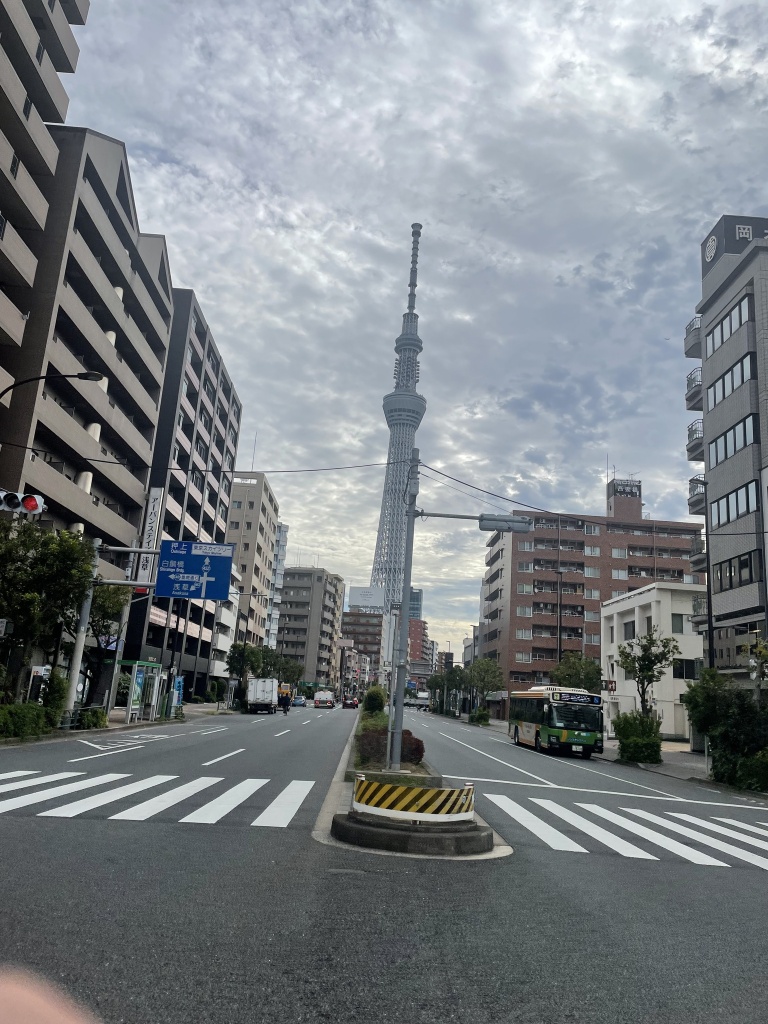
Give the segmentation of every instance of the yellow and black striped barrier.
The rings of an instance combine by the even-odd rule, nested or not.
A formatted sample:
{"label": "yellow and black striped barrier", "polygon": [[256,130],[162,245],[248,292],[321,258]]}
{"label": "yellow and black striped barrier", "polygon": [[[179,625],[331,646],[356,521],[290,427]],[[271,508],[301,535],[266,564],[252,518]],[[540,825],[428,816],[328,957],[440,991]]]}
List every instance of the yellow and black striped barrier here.
{"label": "yellow and black striped barrier", "polygon": [[474,820],[474,786],[468,782],[463,788],[430,788],[398,785],[366,780],[365,775],[358,775],[355,781],[352,807],[354,811],[406,821],[437,824]]}

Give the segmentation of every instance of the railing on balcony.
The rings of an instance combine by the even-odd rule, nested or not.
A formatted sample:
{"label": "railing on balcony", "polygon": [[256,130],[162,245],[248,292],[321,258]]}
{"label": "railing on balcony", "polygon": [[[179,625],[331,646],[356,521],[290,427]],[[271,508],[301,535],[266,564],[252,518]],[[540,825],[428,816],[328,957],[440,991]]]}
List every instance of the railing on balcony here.
{"label": "railing on balcony", "polygon": [[701,315],[697,315],[692,318],[692,320],[687,324],[685,332],[686,337],[694,330],[700,328],[702,319]]}
{"label": "railing on balcony", "polygon": [[687,375],[686,382],[686,394],[688,394],[696,388],[701,386],[702,382],[702,372],[701,367],[697,367]]}
{"label": "railing on balcony", "polygon": [[[701,495],[705,495],[706,491],[706,484],[704,474],[699,474],[689,479],[689,499]],[[694,550],[692,546],[692,553]],[[689,440],[691,439],[689,435]],[[694,544],[696,543],[694,539]]]}
{"label": "railing on balcony", "polygon": [[704,434],[703,429],[703,419],[697,419],[688,425],[688,443],[689,443],[695,440],[703,438]]}
{"label": "railing on balcony", "polygon": [[707,600],[705,595],[703,595],[694,597],[692,604],[692,612],[693,616],[703,616],[707,615]]}
{"label": "railing on balcony", "polygon": [[704,536],[700,536],[693,539],[691,543],[690,553],[691,557],[698,555],[702,555],[706,553],[706,544]]}

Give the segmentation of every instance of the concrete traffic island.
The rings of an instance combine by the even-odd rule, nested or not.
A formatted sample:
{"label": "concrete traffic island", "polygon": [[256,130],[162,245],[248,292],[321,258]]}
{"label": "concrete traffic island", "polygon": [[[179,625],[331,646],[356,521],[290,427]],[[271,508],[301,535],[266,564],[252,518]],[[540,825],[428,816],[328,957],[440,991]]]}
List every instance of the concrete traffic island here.
{"label": "concrete traffic island", "polygon": [[399,853],[438,856],[472,856],[490,852],[494,845],[493,829],[475,822],[474,805],[474,787],[470,783],[459,789],[423,787],[380,782],[358,775],[355,781],[352,806],[348,813],[334,814],[330,833],[336,840],[361,847]]}

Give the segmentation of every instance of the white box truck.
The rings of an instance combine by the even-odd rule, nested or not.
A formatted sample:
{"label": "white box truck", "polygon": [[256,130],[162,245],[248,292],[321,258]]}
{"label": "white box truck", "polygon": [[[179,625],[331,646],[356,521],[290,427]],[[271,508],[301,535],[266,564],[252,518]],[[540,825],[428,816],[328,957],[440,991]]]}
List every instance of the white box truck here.
{"label": "white box truck", "polygon": [[257,713],[265,711],[269,714],[276,713],[278,705],[278,680],[274,678],[250,678],[248,682],[247,703],[249,713]]}

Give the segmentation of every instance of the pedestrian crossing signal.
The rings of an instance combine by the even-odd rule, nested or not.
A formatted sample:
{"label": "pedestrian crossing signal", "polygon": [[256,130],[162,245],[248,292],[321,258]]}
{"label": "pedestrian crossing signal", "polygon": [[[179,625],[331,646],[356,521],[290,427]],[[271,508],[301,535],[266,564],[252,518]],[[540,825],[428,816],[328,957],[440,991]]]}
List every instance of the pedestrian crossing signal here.
{"label": "pedestrian crossing signal", "polygon": [[0,489],[0,511],[7,511],[30,515],[42,513],[46,508],[43,497],[36,494],[28,493],[8,492]]}

